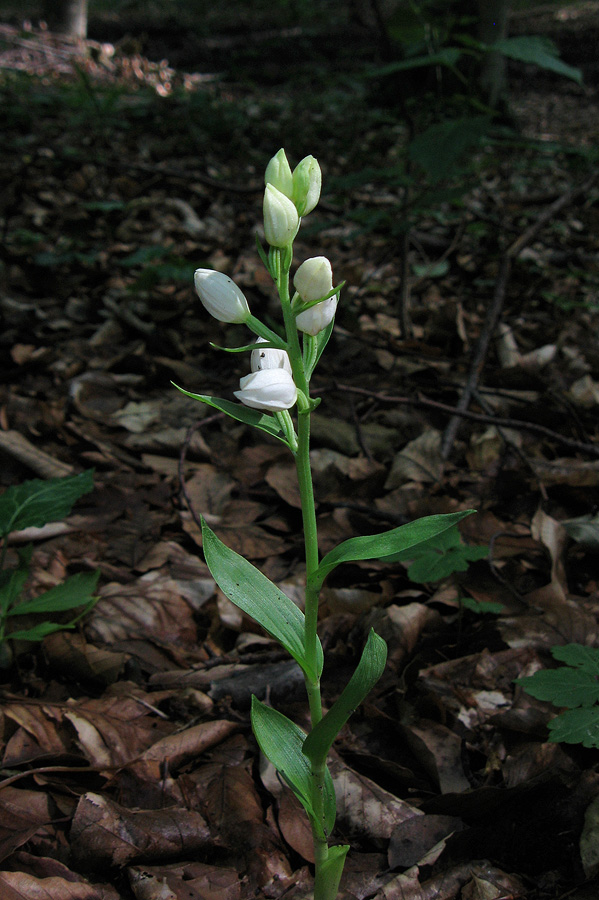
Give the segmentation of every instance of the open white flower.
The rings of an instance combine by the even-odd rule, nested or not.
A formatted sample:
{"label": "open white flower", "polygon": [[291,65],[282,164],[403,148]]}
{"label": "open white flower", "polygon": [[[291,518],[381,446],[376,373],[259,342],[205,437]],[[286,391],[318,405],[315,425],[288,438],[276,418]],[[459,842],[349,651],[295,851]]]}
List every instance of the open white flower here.
{"label": "open white flower", "polygon": [[[251,352],[251,372],[270,369],[282,369],[286,371],[291,375],[292,371],[288,353],[284,350],[273,348],[257,348]],[[267,342],[265,338],[259,337],[256,342],[258,344]]]}
{"label": "open white flower", "polygon": [[255,409],[272,412],[279,412],[286,409],[290,409],[297,401],[297,390],[291,374],[283,368],[271,368],[259,370],[241,378],[239,391],[233,393],[245,405]]}
{"label": "open white flower", "polygon": [[297,316],[296,321],[297,328],[303,332],[315,336],[329,325],[335,315],[338,299],[337,295],[334,296],[317,304]]}
{"label": "open white flower", "polygon": [[245,296],[233,280],[224,274],[215,270],[199,268],[194,272],[194,283],[196,291],[203,305],[214,318],[225,323],[244,323],[250,316],[250,310]]}

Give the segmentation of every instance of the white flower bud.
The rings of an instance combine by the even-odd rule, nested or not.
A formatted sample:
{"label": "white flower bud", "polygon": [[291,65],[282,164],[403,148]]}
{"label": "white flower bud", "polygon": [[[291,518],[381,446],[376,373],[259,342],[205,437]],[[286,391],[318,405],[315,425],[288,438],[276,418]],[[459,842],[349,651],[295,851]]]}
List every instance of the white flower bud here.
{"label": "white flower bud", "polygon": [[295,288],[304,302],[310,302],[325,297],[333,288],[331,264],[326,257],[321,257],[310,258],[304,261],[297,270],[294,279]]}
{"label": "white flower bud", "polygon": [[209,313],[218,320],[225,323],[244,323],[250,316],[250,310],[245,296],[234,282],[226,275],[215,270],[199,268],[194,272],[194,283],[196,291],[202,303]]}
{"label": "white flower bud", "polygon": [[297,389],[289,372],[282,368],[269,369],[254,372],[240,379],[240,390],[233,393],[244,404],[255,409],[272,412],[279,412],[286,409],[290,409],[297,401]]}
{"label": "white flower bud", "polygon": [[293,192],[293,178],[290,166],[283,148],[281,148],[268,164],[265,173],[265,184],[271,184],[286,196],[291,199]]}
{"label": "white flower bud", "polygon": [[297,232],[299,225],[299,217],[294,203],[273,185],[267,184],[265,190],[263,207],[264,221],[264,228],[266,240],[271,246],[281,248],[291,244]]}
{"label": "white flower bud", "polygon": [[[287,371],[291,376],[292,372],[290,361],[286,351],[275,348],[259,348],[252,351],[251,356],[251,372],[270,369],[282,369]],[[266,339],[259,337],[255,343],[267,343]]]}
{"label": "white flower bud", "polygon": [[315,336],[330,324],[335,315],[338,300],[338,296],[336,295],[317,304],[297,316],[296,321],[297,328],[303,332]]}
{"label": "white flower bud", "polygon": [[322,176],[320,166],[315,158],[310,155],[301,160],[293,172],[293,198],[299,217],[307,215],[314,209],[320,199]]}

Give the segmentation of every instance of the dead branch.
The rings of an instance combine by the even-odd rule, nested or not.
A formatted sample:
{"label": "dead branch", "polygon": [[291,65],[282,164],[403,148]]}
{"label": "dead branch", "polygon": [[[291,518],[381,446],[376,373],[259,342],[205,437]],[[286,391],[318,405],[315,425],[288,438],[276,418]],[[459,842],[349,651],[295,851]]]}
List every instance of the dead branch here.
{"label": "dead branch", "polygon": [[[591,443],[578,441],[564,436],[542,425],[508,417],[502,417],[472,412],[465,409],[461,410],[446,404],[426,398],[405,397],[387,395],[357,387],[336,383],[334,390],[358,394],[372,398],[384,403],[402,404],[424,409],[431,409],[454,416],[506,428],[531,432],[555,441],[570,449],[599,458],[599,446]],[[325,393],[326,389],[321,389],[319,393]]]}
{"label": "dead branch", "polygon": [[510,245],[501,258],[492,302],[488,308],[483,327],[473,354],[467,381],[459,400],[454,415],[447,425],[443,438],[441,452],[444,459],[449,457],[458,431],[462,414],[469,406],[474,390],[477,386],[486,361],[489,345],[502,313],[512,262],[550,220],[579,195],[588,191],[598,175],[596,171],[580,185],[569,190],[563,194],[549,207]]}

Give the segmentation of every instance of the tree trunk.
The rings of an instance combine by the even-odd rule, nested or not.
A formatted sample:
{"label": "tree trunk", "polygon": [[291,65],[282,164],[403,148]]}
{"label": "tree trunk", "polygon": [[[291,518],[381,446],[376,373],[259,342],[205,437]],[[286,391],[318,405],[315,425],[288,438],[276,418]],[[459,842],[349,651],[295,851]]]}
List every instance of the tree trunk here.
{"label": "tree trunk", "polygon": [[42,17],[51,29],[74,38],[84,39],[87,35],[87,24],[88,0],[45,0],[43,10]]}
{"label": "tree trunk", "polygon": [[[479,39],[485,43],[491,45],[507,36],[510,0],[478,0],[479,26]],[[507,90],[506,60],[502,53],[492,51],[484,55],[480,77],[481,86],[490,105],[494,108]]]}

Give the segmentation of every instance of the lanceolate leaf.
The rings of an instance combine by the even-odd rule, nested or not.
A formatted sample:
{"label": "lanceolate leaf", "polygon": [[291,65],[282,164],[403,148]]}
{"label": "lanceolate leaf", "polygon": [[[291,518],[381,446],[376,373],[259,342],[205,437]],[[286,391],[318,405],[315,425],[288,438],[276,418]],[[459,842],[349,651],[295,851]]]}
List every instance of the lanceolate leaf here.
{"label": "lanceolate leaf", "polygon": [[224,413],[234,419],[253,426],[279,439],[288,447],[287,441],[273,416],[228,400],[189,392],[171,382],[177,389],[187,396],[212,407]]}
{"label": "lanceolate leaf", "polygon": [[79,573],[70,577],[64,581],[33,599],[15,605],[8,611],[7,616],[47,613],[69,610],[89,604],[98,581],[99,571],[87,573]]}
{"label": "lanceolate leaf", "polygon": [[206,562],[214,579],[228,599],[256,621],[272,636],[277,639],[298,663],[309,678],[313,681],[320,677],[323,666],[322,644],[317,643],[317,672],[310,671],[306,666],[304,636],[304,614],[286,595],[252,564],[223,543],[202,519],[203,548]]}
{"label": "lanceolate leaf", "polygon": [[333,784],[328,768],[325,773],[324,808],[324,822],[319,822],[315,813],[312,800],[313,792],[313,781],[310,762],[303,752],[302,747],[306,738],[306,733],[283,714],[260,702],[256,697],[252,697],[251,719],[254,733],[264,755],[269,759],[289,785],[305,809],[309,817],[324,837],[328,837],[334,826],[336,811],[336,804]]}
{"label": "lanceolate leaf", "polygon": [[19,560],[18,566],[0,572],[0,617],[6,615],[8,610],[11,608],[20,595],[29,576],[29,569],[32,553],[32,544],[17,551]]}
{"label": "lanceolate leaf", "polygon": [[334,317],[330,324],[314,337],[305,333],[303,340],[305,350],[304,357],[304,361],[306,373],[306,377],[309,382],[315,368],[331,336],[334,326]]}
{"label": "lanceolate leaf", "polygon": [[371,630],[358,666],[341,695],[318,724],[313,729],[304,742],[303,751],[314,764],[325,759],[336,736],[354,711],[362,702],[383,673],[387,655],[387,648],[384,640]]}
{"label": "lanceolate leaf", "polygon": [[338,545],[323,558],[312,580],[311,587],[319,589],[327,575],[338,565],[344,562],[377,558],[385,558],[415,546],[450,528],[475,510],[466,510],[449,514],[424,517],[415,521],[380,534],[351,538]]}
{"label": "lanceolate leaf", "polygon": [[31,480],[11,487],[5,491],[0,498],[0,537],[15,531],[30,527],[41,527],[49,522],[59,521],[69,514],[76,500],[93,489],[93,470],[87,470],[77,475],[45,480]]}

